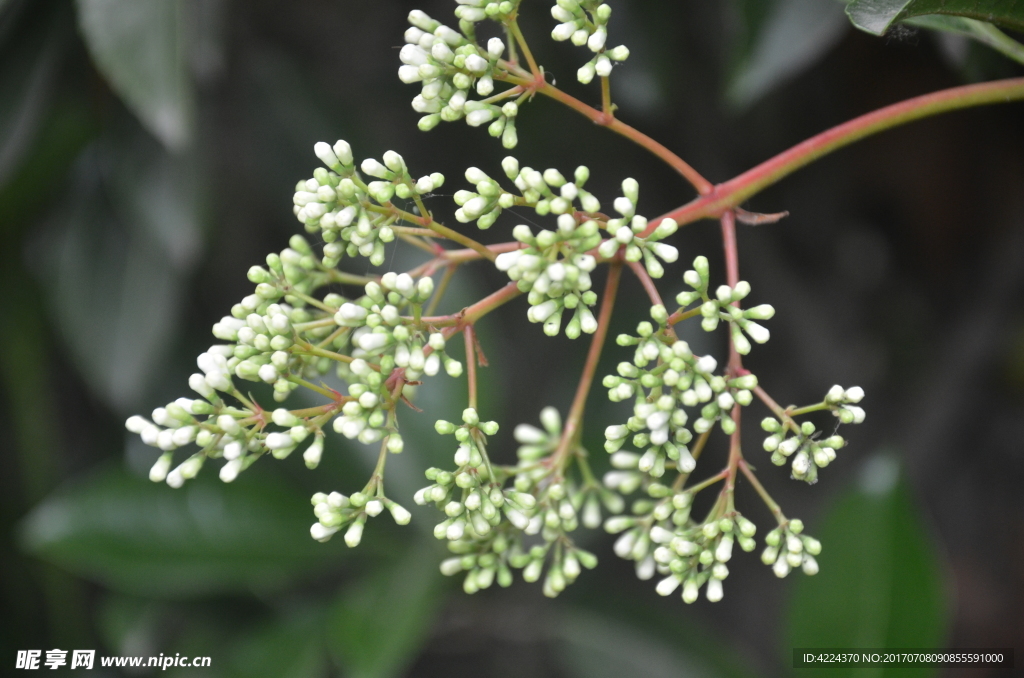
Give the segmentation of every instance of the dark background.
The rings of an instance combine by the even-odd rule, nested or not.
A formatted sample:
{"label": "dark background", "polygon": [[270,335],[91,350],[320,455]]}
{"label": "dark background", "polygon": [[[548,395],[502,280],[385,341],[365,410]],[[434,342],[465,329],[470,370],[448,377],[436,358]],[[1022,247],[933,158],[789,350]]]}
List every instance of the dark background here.
{"label": "dark background", "polygon": [[[335,441],[315,474],[296,459],[263,461],[228,487],[216,481],[214,468],[178,492],[140,480],[157,455],[124,433],[123,420],[181,396],[212,324],[251,289],[244,272],[300,230],[290,211],[293,186],[317,167],[313,142],[346,138],[361,159],[397,149],[416,173],[444,172],[447,195],[464,186],[462,171],[472,164],[496,174],[505,151],[481,130],[450,123],[420,134],[408,102],[417,92],[395,77],[407,12],[415,6],[450,24],[452,2],[207,0],[158,3],[166,13],[123,12],[145,45],[171,44],[171,66],[155,61],[138,101],[108,79],[133,53],[98,58],[83,42],[76,10],[89,2],[6,0],[0,6],[0,474],[2,653],[8,667],[18,649],[96,648],[99,655],[211,655],[213,666],[195,675],[525,676],[788,675],[791,647],[1024,647],[1024,130],[1021,103],[956,112],[881,134],[819,161],[752,199],[746,209],[792,214],[778,225],[739,228],[740,267],[757,303],[773,303],[772,340],[746,363],[781,404],[816,402],[832,383],[865,387],[868,418],[814,488],[791,480],[760,451],[759,404],[746,416],[745,449],[772,495],[826,544],[819,576],[778,581],[754,554],[737,554],[722,603],[663,601],[612,554],[604,533],[580,537],[602,562],[554,602],[524,583],[467,597],[435,570],[444,551],[427,536],[434,516],[421,510],[404,530],[373,520],[359,550],[308,540],[311,492],[360,487],[371,468],[363,450]],[[825,0],[613,2],[610,44],[626,43],[633,54],[611,79],[620,117],[664,143],[717,183],[834,124],[904,98],[960,84],[1023,74],[1020,67],[960,39],[903,29],[884,39],[859,33]],[[483,414],[502,423],[494,454],[512,460],[514,423],[534,422],[543,404],[568,409],[586,343],[544,337],[519,299],[478,326],[491,366],[484,370]],[[520,112],[518,159],[535,167],[592,168],[591,189],[608,203],[626,175],[640,180],[640,213],[654,217],[691,199],[693,191],[658,160],[549,100],[538,99]],[[407,453],[390,461],[389,494],[410,504],[423,469],[452,453],[429,430],[433,420],[462,410],[465,386],[441,376],[406,419]],[[549,41],[548,3],[527,2],[521,23],[538,59],[560,87],[592,103],[598,92],[574,81],[586,51]],[[699,221],[672,238],[683,254],[658,285],[667,299],[679,292],[686,262],[707,253],[715,276],[722,273],[717,224]],[[502,275],[480,264],[465,267],[445,306],[450,313],[503,284]],[[591,400],[586,441],[602,469],[601,430],[626,416],[597,390]],[[647,308],[638,285],[627,276],[613,331],[629,331]],[[769,515],[744,485],[739,507],[766,531]],[[507,241],[516,217],[507,216],[480,239]],[[1009,670],[960,668],[945,675],[1010,675]],[[710,473],[726,455],[719,443],[700,466]],[[453,223],[451,201],[440,195],[430,207]],[[696,346],[722,353],[701,331],[687,330]],[[401,271],[418,256],[402,250],[388,264]],[[625,355],[610,344],[599,375]],[[362,274],[363,259],[341,265]]]}

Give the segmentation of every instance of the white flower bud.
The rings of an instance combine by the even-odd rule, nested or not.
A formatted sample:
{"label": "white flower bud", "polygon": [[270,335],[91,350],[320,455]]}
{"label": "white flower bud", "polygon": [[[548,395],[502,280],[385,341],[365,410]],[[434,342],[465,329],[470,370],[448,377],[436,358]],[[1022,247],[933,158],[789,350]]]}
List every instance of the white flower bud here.
{"label": "white flower bud", "polygon": [[272,412],[272,421],[279,426],[290,428],[299,424],[300,422],[299,418],[293,414],[288,410],[284,408],[278,408]]}
{"label": "white flower bud", "polygon": [[177,447],[173,440],[175,429],[165,429],[158,432],[156,439],[156,446],[165,451],[169,451],[174,449]]}
{"label": "white flower bud", "polygon": [[405,172],[406,166],[401,155],[392,150],[389,150],[384,153],[383,157],[384,165],[389,169],[397,173]]}
{"label": "white flower bud", "polygon": [[635,204],[628,197],[620,196],[614,200],[613,205],[614,209],[627,218],[632,216],[635,210]]}
{"label": "white flower bud", "polygon": [[362,537],[364,527],[364,523],[358,520],[352,523],[346,532],[344,538],[345,544],[351,548],[357,547],[360,542]]}
{"label": "white flower bud", "polygon": [[465,68],[472,73],[481,74],[487,70],[489,66],[487,60],[475,54],[474,54],[467,57],[465,61]]}
{"label": "white flower bud", "polygon": [[334,534],[339,531],[340,528],[336,527],[327,527],[318,522],[312,525],[310,529],[310,533],[313,539],[320,542],[326,542]]}
{"label": "white flower bud", "polygon": [[515,427],[513,434],[516,441],[523,444],[541,444],[547,439],[547,435],[539,429],[528,424],[520,424]]}
{"label": "white flower bud", "polygon": [[630,51],[625,45],[620,45],[605,52],[605,55],[612,60],[617,61],[624,61],[629,57]]}
{"label": "white flower bud", "polygon": [[778,445],[778,450],[785,455],[788,456],[792,454],[800,447],[801,443],[800,438],[795,436],[787,439]]}
{"label": "white flower bud", "polygon": [[242,468],[243,459],[239,458],[230,461],[221,467],[219,474],[220,479],[226,483],[234,482]]}
{"label": "white flower bud", "polygon": [[279,377],[277,369],[271,364],[266,364],[259,367],[258,374],[259,378],[266,383],[273,383],[277,381]]}
{"label": "white flower bud", "polygon": [[505,45],[501,39],[496,37],[490,38],[487,43],[487,49],[488,53],[491,57],[496,59],[501,57],[505,50]]}
{"label": "white flower bud", "polygon": [[577,76],[578,81],[583,84],[589,84],[593,79],[596,73],[594,65],[592,63],[588,62],[578,69]]}
{"label": "white flower bud", "polygon": [[766,320],[772,318],[776,312],[770,304],[762,304],[743,311],[746,317],[758,320]]}
{"label": "white flower bud", "polygon": [[267,435],[265,442],[266,447],[271,450],[277,450],[286,449],[294,446],[295,444],[291,436],[285,433],[278,432],[274,432]]}
{"label": "white flower bud", "polygon": [[667,596],[674,592],[677,589],[681,582],[679,578],[675,575],[672,575],[661,580],[657,585],[655,589],[658,594],[663,596]]}
{"label": "white flower bud", "polygon": [[697,360],[694,367],[695,371],[704,374],[712,374],[717,367],[717,362],[711,355],[706,355]]}
{"label": "white flower bud", "polygon": [[729,536],[723,537],[715,551],[715,560],[722,563],[728,562],[732,554],[733,542],[733,538]]}
{"label": "white flower bud", "polygon": [[484,108],[482,109],[475,110],[467,114],[466,119],[467,124],[473,127],[477,127],[486,123],[493,119],[495,114],[491,108]]}
{"label": "white flower bud", "polygon": [[325,142],[317,142],[314,146],[314,152],[321,161],[328,167],[332,168],[340,164],[339,159],[329,144]]}
{"label": "white flower bud", "polygon": [[351,166],[353,163],[353,158],[351,148],[347,141],[339,140],[333,145],[333,150],[336,156],[343,166]]}
{"label": "white flower bud", "polygon": [[303,452],[303,459],[307,467],[312,469],[317,467],[322,457],[323,447],[324,442],[322,435],[317,435],[314,439],[313,443]]}
{"label": "white flower bud", "polygon": [[[625,533],[617,539],[613,547],[615,554],[621,558],[628,558],[634,547],[637,541],[636,532],[630,531]],[[606,522],[606,530],[608,529]]]}
{"label": "white flower bud", "polygon": [[171,488],[177,489],[183,486],[185,479],[182,474],[179,467],[178,467],[168,473],[166,477],[166,482]]}
{"label": "white flower bud", "polygon": [[396,524],[401,525],[407,525],[411,520],[411,513],[406,509],[397,503],[391,502],[388,507],[389,510]]}
{"label": "white flower bud", "polygon": [[861,401],[865,394],[863,388],[855,386],[846,390],[844,394],[844,399],[850,403],[857,403]]}
{"label": "white flower bud", "polygon": [[555,26],[551,33],[552,39],[559,42],[567,40],[571,38],[573,34],[578,28],[574,20],[569,20]]}
{"label": "white flower bud", "polygon": [[668,263],[674,263],[678,258],[678,249],[674,246],[658,242],[648,243],[648,248],[657,256]]}
{"label": "white flower bud", "polygon": [[751,339],[757,343],[762,344],[766,343],[770,338],[770,334],[769,330],[754,322],[747,322],[743,329],[749,335]]}
{"label": "white flower bud", "polygon": [[706,597],[709,602],[717,602],[722,599],[724,594],[722,580],[715,578],[711,578],[706,585]]}
{"label": "white flower bud", "polygon": [[550,299],[542,303],[531,307],[528,311],[528,319],[532,322],[536,323],[543,322],[553,315],[558,309],[558,305],[556,301]]}
{"label": "white flower bud", "polygon": [[162,454],[157,460],[151,468],[149,475],[150,480],[154,482],[163,482],[167,477],[172,459],[171,454]]}
{"label": "white flower bud", "polygon": [[174,445],[177,446],[183,446],[189,444],[194,440],[197,428],[193,426],[185,426],[177,429],[168,429],[173,431],[171,438]]}
{"label": "white flower bud", "polygon": [[387,179],[391,176],[391,172],[386,167],[376,160],[372,158],[366,158],[361,164],[360,168],[367,175],[382,179]]}
{"label": "white flower bud", "polygon": [[384,347],[389,343],[390,338],[387,334],[379,332],[367,332],[359,337],[356,342],[361,349],[368,352],[374,351]]}
{"label": "white flower bud", "polygon": [[400,49],[399,57],[403,64],[405,64],[417,67],[428,62],[428,53],[416,45],[407,44]]}

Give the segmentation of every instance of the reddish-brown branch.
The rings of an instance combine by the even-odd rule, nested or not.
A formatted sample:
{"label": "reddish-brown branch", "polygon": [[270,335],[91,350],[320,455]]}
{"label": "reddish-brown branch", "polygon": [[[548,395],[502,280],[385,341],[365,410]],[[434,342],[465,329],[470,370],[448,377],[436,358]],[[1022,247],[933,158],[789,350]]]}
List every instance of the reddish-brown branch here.
{"label": "reddish-brown branch", "polygon": [[467,368],[468,394],[468,407],[477,409],[477,362],[475,351],[474,329],[473,325],[466,325],[464,332],[464,337],[466,364]]}
{"label": "reddish-brown branch", "polygon": [[562,103],[585,116],[596,124],[603,126],[631,140],[654,154],[674,169],[690,183],[702,195],[709,194],[714,188],[713,184],[677,155],[663,145],[647,135],[615,118],[611,111],[607,112],[594,108],[544,81],[511,75],[506,80],[525,87]]}
{"label": "reddish-brown branch", "polygon": [[737,468],[742,460],[741,441],[741,405],[735,404],[730,415],[735,423],[735,430],[730,436],[730,448],[726,471],[727,477],[725,491],[730,492],[734,491]]}
{"label": "reddish-brown branch", "polygon": [[[724,213],[720,218],[726,271],[727,283],[730,288],[735,288],[739,280],[739,273],[738,252],[735,223],[735,216],[731,210]],[[730,332],[729,343],[729,356],[728,371],[729,375],[735,377],[743,371],[742,358],[736,349]],[[738,308],[740,304],[736,301],[731,304]]]}
{"label": "reddish-brown branch", "polygon": [[608,330],[621,276],[621,262],[615,261],[610,266],[598,318],[598,327],[593,336],[584,367],[569,414],[566,419],[559,445],[552,457],[552,468],[559,469],[571,452],[581,424],[587,400]]}
{"label": "reddish-brown branch", "polygon": [[976,106],[1014,101],[1024,99],[1024,78],[1015,78],[948,89],[913,98],[869,113],[827,130],[783,152],[725,183],[720,184],[698,198],[652,221],[641,235],[645,237],[654,230],[663,218],[671,217],[681,225],[705,218],[716,218],[794,171],[831,152],[868,136],[902,124],[940,113]]}
{"label": "reddish-brown branch", "polygon": [[638,262],[628,262],[628,265],[643,287],[653,305],[664,305],[660,294],[651,278],[642,263]]}

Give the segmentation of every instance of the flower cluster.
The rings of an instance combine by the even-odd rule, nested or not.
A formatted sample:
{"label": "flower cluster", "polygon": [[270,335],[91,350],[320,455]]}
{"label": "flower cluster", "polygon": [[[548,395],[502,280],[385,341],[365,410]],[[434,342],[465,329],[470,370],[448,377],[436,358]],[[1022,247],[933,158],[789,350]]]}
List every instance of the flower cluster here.
{"label": "flower cluster", "polygon": [[652,233],[645,237],[639,235],[648,228],[648,219],[635,213],[639,195],[639,186],[635,179],[627,178],[622,183],[623,196],[616,199],[612,205],[622,218],[609,219],[604,225],[611,237],[601,244],[598,251],[603,258],[611,258],[621,247],[625,247],[624,257],[627,262],[638,262],[643,260],[645,267],[652,278],[661,278],[665,271],[658,258],[670,264],[678,260],[678,249],[660,241],[676,232],[678,225],[672,218],[662,219]]}
{"label": "flower cluster", "polygon": [[[600,502],[621,511],[621,498],[591,482],[582,488],[557,475],[549,461],[561,437],[561,420],[556,410],[547,407],[540,416],[545,430],[522,424],[515,429],[515,437],[521,444],[516,467],[494,467],[486,453],[486,436],[497,432],[497,422],[480,422],[478,413],[471,408],[465,410],[461,427],[443,420],[436,423],[438,433],[455,435],[460,444],[455,456],[455,471],[430,468],[425,475],[433,484],[419,490],[413,499],[419,504],[433,503],[447,516],[433,530],[437,539],[447,539],[454,556],[441,563],[441,572],[450,576],[466,570],[464,589],[470,593],[490,586],[496,578],[501,587],[512,584],[511,568],[522,568],[525,582],[539,581],[550,556],[543,587],[545,595],[555,596],[576,579],[582,567],[593,568],[597,557],[577,547],[567,535],[578,527],[580,510],[584,524],[591,528],[601,525]],[[527,545],[538,534],[543,542]],[[503,487],[511,479],[512,487]]]}
{"label": "flower cluster", "polygon": [[[399,78],[407,84],[422,83],[420,93],[412,101],[413,110],[423,114],[418,123],[420,130],[429,131],[443,121],[452,122],[464,118],[469,126],[476,127],[487,124],[490,136],[501,137],[504,148],[514,148],[518,140],[515,125],[518,103],[511,100],[500,106],[489,102],[494,89],[494,81],[505,77],[507,71],[501,58],[505,51],[505,43],[499,38],[491,38],[484,49],[475,43],[473,23],[492,17],[500,21],[508,15],[500,6],[512,3],[470,3],[461,4],[455,13],[462,19],[459,32],[442,24],[419,10],[413,10],[407,18],[412,25],[405,33],[406,44],[400,52]],[[469,98],[473,89],[485,100],[474,100]],[[494,13],[487,15],[492,4],[495,8]]]}
{"label": "flower cluster", "polygon": [[818,540],[802,534],[804,527],[800,519],[790,519],[768,533],[765,538],[766,547],[762,554],[762,562],[772,567],[775,574],[780,578],[787,576],[791,570],[800,566],[807,575],[815,575],[819,568],[815,557],[821,553],[821,545]]}
{"label": "flower cluster", "polygon": [[792,477],[812,484],[817,481],[818,468],[823,468],[836,459],[836,451],[846,445],[844,437],[835,434],[819,440],[820,433],[813,422],[805,420],[797,424],[790,415],[829,409],[843,424],[862,423],[865,418],[864,409],[856,405],[865,397],[863,389],[855,386],[847,389],[835,384],[828,392],[822,403],[793,411],[781,420],[774,417],[767,417],[761,423],[762,429],[770,434],[763,442],[764,449],[772,453],[771,462],[782,467],[791,458]]}
{"label": "flower cluster", "polygon": [[612,11],[610,6],[597,0],[558,0],[551,10],[552,17],[560,23],[551,31],[551,38],[556,41],[569,41],[578,46],[586,45],[596,55],[577,71],[577,79],[584,84],[589,84],[595,76],[606,77],[610,75],[614,62],[620,62],[628,59],[629,51],[623,44],[610,50],[606,49],[607,35],[607,27]]}
{"label": "flower cluster", "polygon": [[701,326],[706,331],[711,332],[718,328],[720,320],[729,323],[732,343],[738,353],[746,356],[752,348],[747,336],[756,343],[763,344],[769,340],[770,334],[766,328],[756,322],[756,320],[767,320],[774,316],[775,310],[770,304],[763,304],[746,309],[741,309],[738,303],[749,295],[751,288],[750,283],[740,280],[733,288],[723,284],[716,289],[714,298],[709,296],[709,280],[708,259],[700,255],[693,262],[694,268],[685,272],[683,277],[684,281],[693,290],[680,292],[676,299],[682,310],[698,301],[702,302],[699,309],[702,319]]}
{"label": "flower cluster", "polygon": [[607,375],[602,382],[609,391],[609,399],[616,402],[634,398],[633,416],[623,425],[607,426],[605,449],[610,452],[618,451],[632,434],[632,445],[639,449],[648,448],[639,467],[641,471],[659,478],[669,466],[689,473],[694,463],[686,446],[692,439],[692,433],[686,426],[690,418],[685,408],[703,405],[699,417],[692,422],[693,431],[702,434],[710,430],[717,420],[725,434],[732,434],[736,425],[730,414],[735,404],[746,405],[752,401],[751,389],[757,385],[756,375],[748,374],[728,379],[714,373],[719,364],[712,356],[695,357],[687,343],[668,333],[664,324],[667,316],[663,307],[654,306],[651,314],[661,326],[657,331],[650,321],[640,322],[636,336],[620,334],[616,342],[621,346],[636,346],[633,362],[619,362],[616,375]]}
{"label": "flower cluster", "polygon": [[[342,253],[331,248],[343,241],[361,253],[368,243],[376,250],[387,237],[384,224],[376,232],[376,241],[364,240],[357,222],[374,214],[371,199],[381,203],[410,191],[427,192],[444,180],[440,175],[412,181],[399,154],[385,153],[384,164],[364,160],[363,170],[384,180],[365,185],[353,169],[351,152],[343,141],[332,148],[320,142],[314,150],[331,169],[318,169],[313,180],[319,188],[296,193],[297,212],[309,230],[319,229],[324,241],[324,257],[318,257],[303,236],[293,235],[286,250],[267,256],[266,266],[253,266],[247,275],[256,288],[213,326],[213,334],[224,343],[212,346],[196,359],[200,371],[190,377],[189,385],[201,398],[183,398],[153,411],[151,418],[129,417],[126,427],[163,452],[151,469],[150,479],[178,487],[198,473],[207,459],[224,459],[220,479],[229,483],[265,453],[283,460],[307,441],[302,457],[309,468],[316,468],[324,452],[324,430],[331,421],[336,432],[366,444],[382,441],[382,453],[400,453],[405,446],[394,415],[398,401],[413,396],[416,381],[423,375],[434,376],[442,366],[449,375],[460,376],[463,364],[445,354],[446,335],[420,323],[422,309],[434,293],[433,279],[389,272],[374,280],[342,273],[334,267]],[[383,495],[381,480],[375,476],[363,491],[347,497],[338,493],[313,496],[318,523],[311,528],[314,538],[324,541],[347,523],[346,543],[358,543],[365,520],[387,507],[399,523],[409,521],[406,510]],[[327,404],[299,410],[265,409],[236,387],[235,379],[272,385],[274,399],[282,403],[298,386],[307,386],[329,397]],[[332,291],[318,299],[316,292],[331,283],[363,283],[363,295],[350,299]],[[313,384],[333,369],[347,384],[347,395]],[[174,451],[194,443],[199,450],[174,467]],[[356,191],[345,205],[340,194],[355,186]],[[355,224],[342,226],[350,214]]]}
{"label": "flower cluster", "polygon": [[[591,252],[596,249],[603,258],[612,258],[624,245],[626,261],[643,261],[651,277],[662,277],[664,270],[657,257],[672,263],[679,257],[677,248],[659,241],[677,231],[677,223],[666,217],[647,238],[640,235],[648,226],[647,219],[634,213],[639,187],[633,178],[623,181],[624,195],[613,203],[623,218],[608,219],[599,213],[601,203],[583,188],[590,171],[584,165],[577,168],[571,183],[556,169],[538,170],[520,166],[514,157],[506,157],[503,162],[504,171],[522,193],[521,198],[505,191],[492,179],[475,167],[467,171],[467,179],[476,184],[477,192],[459,191],[455,201],[462,206],[456,216],[461,221],[479,220],[482,229],[489,227],[503,208],[518,204],[533,206],[539,215],[558,214],[556,230],[541,229],[536,235],[527,225],[516,225],[512,236],[526,247],[499,255],[495,262],[499,270],[506,271],[522,292],[529,292],[528,300],[531,305],[528,317],[531,322],[544,323],[544,330],[550,337],[560,333],[563,310],[576,310],[565,329],[566,336],[573,338],[596,331],[597,322],[589,308],[598,298],[591,290],[590,273],[598,262]],[[605,229],[610,237],[602,242],[601,229]],[[574,209],[575,200],[581,201],[581,212]]]}
{"label": "flower cluster", "polygon": [[456,212],[456,219],[462,223],[467,223],[475,220],[480,229],[487,229],[494,223],[503,210],[515,205],[532,207],[539,216],[554,215],[577,215],[574,204],[578,200],[581,207],[579,218],[586,220],[599,219],[600,202],[583,188],[591,173],[585,165],[577,167],[570,183],[558,169],[550,168],[542,172],[529,167],[521,167],[516,157],[508,156],[502,160],[502,168],[508,178],[514,183],[520,194],[515,194],[502,188],[500,184],[480,169],[472,167],[465,172],[466,180],[475,185],[476,191],[461,190],[456,192],[454,199],[459,208]]}
{"label": "flower cluster", "polygon": [[659,483],[651,483],[646,490],[651,499],[634,502],[634,516],[617,516],[606,520],[605,527],[609,533],[622,533],[613,546],[617,556],[635,561],[639,579],[650,579],[657,573],[667,575],[656,585],[656,591],[663,596],[669,595],[682,585],[682,599],[689,604],[697,599],[700,587],[706,585],[706,598],[717,603],[723,596],[723,581],[730,573],[726,564],[731,558],[734,544],[738,542],[742,550],[749,552],[756,548],[754,537],[757,526],[734,510],[724,517],[710,516],[701,524],[690,519],[694,491],[677,491]]}
{"label": "flower cluster", "polygon": [[394,240],[395,234],[391,226],[400,220],[400,213],[389,205],[394,196],[404,199],[431,193],[444,183],[443,175],[435,173],[415,179],[410,175],[402,156],[391,150],[384,154],[383,163],[371,158],[363,161],[359,167],[365,174],[378,180],[365,183],[355,168],[352,150],[347,142],[340,140],[332,146],[319,141],[314,148],[316,154],[329,169],[316,168],[313,178],[298,182],[293,199],[295,215],[310,233],[319,233],[324,241],[323,265],[329,268],[335,267],[344,255],[368,257],[374,266],[382,265],[386,256],[384,246]]}
{"label": "flower cluster", "polygon": [[411,521],[411,515],[407,509],[381,494],[369,495],[365,492],[355,492],[350,497],[335,491],[328,494],[317,492],[311,499],[318,522],[312,525],[310,531],[312,537],[317,541],[326,542],[344,526],[348,526],[344,536],[345,543],[350,547],[356,547],[361,541],[366,521],[370,517],[377,517],[386,507],[397,524],[406,525]]}
{"label": "flower cluster", "polygon": [[[476,360],[471,324],[519,292],[526,294],[529,322],[542,323],[545,334],[577,338],[584,333],[606,337],[595,316],[591,274],[599,263],[613,263],[612,290],[624,260],[658,302],[649,278],[661,278],[680,253],[664,241],[679,228],[671,217],[652,223],[638,213],[639,183],[627,177],[612,205],[617,216],[602,214],[600,201],[585,189],[591,170],[578,166],[570,179],[556,169],[536,170],[506,156],[501,167],[514,190],[473,166],[464,173],[472,188],[455,192],[456,220],[487,230],[507,208],[524,207],[555,218],[551,230],[518,225],[511,231],[516,242],[489,248],[434,221],[421,199],[445,183],[440,173],[414,177],[395,151],[357,163],[348,142],[313,147],[323,166],[295,186],[294,216],[323,243],[319,254],[302,235],[247,274],[255,289],[212,327],[219,343],[200,355],[189,385],[200,397],[183,398],[126,421],[126,427],[161,452],[149,476],[177,488],[200,471],[207,459],[223,459],[219,477],[229,483],[265,453],[282,460],[301,447],[305,466],[315,469],[322,459],[327,428],[351,440],[381,446],[376,467],[361,491],[314,493],[311,536],[322,543],[343,530],[346,545],[359,545],[368,519],[388,510],[397,524],[408,524],[412,515],[383,491],[386,460],[406,447],[395,414],[400,403],[410,403],[423,376],[462,376],[464,364],[446,353],[448,340],[465,330],[467,359]],[[633,562],[641,580],[661,575],[656,592],[666,596],[681,588],[684,602],[721,600],[734,548],[753,551],[757,527],[734,507],[734,488],[744,474],[779,521],[766,537],[762,559],[781,578],[797,567],[815,575],[821,543],[803,534],[803,522],[785,518],[742,455],[738,413],[758,395],[776,415],[763,420],[764,446],[776,466],[790,463],[793,477],[811,483],[847,442],[834,431],[827,437],[805,415],[828,410],[843,424],[863,422],[863,388],[832,386],[821,403],[799,408],[777,406],[739,359],[771,336],[761,322],[775,315],[768,303],[743,309],[752,286],[733,277],[712,291],[708,260],[700,255],[686,273],[675,313],[656,303],[634,334],[619,334],[617,344],[634,352],[602,381],[611,401],[631,403],[625,422],[605,427],[605,446],[612,467],[599,482],[591,471],[579,430],[588,389],[580,387],[566,424],[551,406],[540,411],[541,428],[522,423],[514,429],[518,457],[513,465],[492,464],[487,440],[498,433],[498,422],[482,421],[476,409],[476,369],[470,369],[470,399],[459,424],[438,419],[435,430],[455,437],[454,469],[427,468],[428,485],[414,494],[416,504],[432,504],[444,514],[432,532],[453,554],[439,566],[444,575],[464,574],[465,592],[511,585],[515,568],[527,582],[543,581],[543,594],[555,597],[598,559],[575,544],[572,535],[581,525],[618,534],[614,553]],[[524,43],[516,20],[519,0],[458,0],[459,31],[443,25],[417,10],[410,13],[399,78],[422,86],[413,103],[425,132],[445,120],[484,126],[508,148],[515,147],[518,106],[538,92],[552,94]],[[597,0],[556,0],[552,38],[587,46],[595,56],[577,72],[581,83],[605,76],[630,53],[624,46],[606,50],[610,6]],[[441,292],[458,265],[471,258],[487,258],[514,283],[455,314],[432,316]],[[357,275],[337,270],[342,257],[367,257],[372,265],[383,265],[386,245],[399,237],[428,251],[431,259],[408,273]],[[697,356],[672,326],[696,316],[709,333],[727,324],[732,351],[723,371],[712,355]],[[327,402],[303,409],[265,408],[234,380],[251,381],[281,403],[300,385],[321,395]],[[730,438],[728,462],[718,473],[691,483],[699,459],[716,428]],[[500,38],[478,42],[475,24],[488,18],[503,24],[534,72],[527,73]],[[721,490],[703,518],[692,516],[696,494],[721,482]],[[581,385],[589,388],[601,348],[598,342],[589,353]],[[440,235],[470,249],[450,251],[423,237]],[[198,449],[175,466],[176,450],[194,444]],[[322,381],[331,372],[345,384],[336,390]],[[515,87],[494,94],[495,80],[506,80]],[[436,295],[432,274],[447,268]],[[608,87],[603,87],[605,113],[611,113]],[[639,492],[628,509],[623,496]]]}
{"label": "flower cluster", "polygon": [[[169,486],[177,488],[197,475],[207,458],[223,458],[226,462],[220,469],[220,479],[229,483],[267,451],[279,459],[286,458],[304,441],[312,435],[313,440],[304,454],[304,458],[319,460],[323,447],[322,416],[298,417],[294,412],[281,408],[268,413],[226,406],[214,389],[206,384],[203,375],[195,374],[189,384],[204,396],[204,400],[182,398],[154,410],[150,420],[135,414],[127,420],[126,427],[130,432],[137,433],[145,443],[164,451],[150,470],[150,479],[155,482],[166,481]],[[174,450],[195,443],[201,449],[172,469]],[[201,360],[216,361],[214,357],[224,358],[222,352],[211,351],[201,355]],[[282,430],[273,430],[268,427],[272,424]]]}

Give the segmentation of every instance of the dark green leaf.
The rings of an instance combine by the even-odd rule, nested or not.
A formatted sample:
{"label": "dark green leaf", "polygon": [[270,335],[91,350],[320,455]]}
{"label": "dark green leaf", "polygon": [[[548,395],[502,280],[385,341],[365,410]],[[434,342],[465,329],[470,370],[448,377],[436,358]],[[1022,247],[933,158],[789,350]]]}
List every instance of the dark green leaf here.
{"label": "dark green leaf", "polygon": [[443,579],[437,569],[437,549],[418,544],[409,548],[401,561],[382,564],[376,572],[344,589],[334,606],[328,633],[328,645],[346,675],[355,678],[386,678],[401,675],[415,657],[425,641],[441,601]]}
{"label": "dark green leaf", "polygon": [[[799,576],[789,614],[786,663],[790,661],[791,648],[918,648],[941,647],[945,638],[946,604],[940,563],[927,530],[904,482],[899,479],[898,463],[890,457],[878,456],[867,462],[860,485],[844,495],[815,532],[824,546],[819,559],[820,573],[813,577]],[[862,669],[802,668],[801,676],[857,676]],[[883,670],[881,675],[926,676],[936,673],[935,667],[909,668],[900,666],[896,671]]]}
{"label": "dark green leaf", "polygon": [[[53,11],[44,20],[24,21],[29,25],[16,32],[7,43],[0,45],[4,49],[0,53],[0,101],[5,102],[0,108],[0,190],[4,187],[34,143],[38,131],[46,117],[45,113],[54,88],[54,83],[65,44],[72,35],[68,18],[63,12]],[[4,9],[0,1],[0,13]]]}
{"label": "dark green leaf", "polygon": [[114,89],[142,122],[145,127],[170,149],[180,149],[187,145],[192,135],[193,115],[193,95],[188,72],[185,11],[187,3],[183,0],[155,0],[148,2],[133,0],[77,0],[80,29],[95,63]]}
{"label": "dark green leaf", "polygon": [[172,158],[141,131],[94,145],[79,159],[68,201],[36,241],[39,273],[60,332],[74,357],[78,368],[96,394],[122,413],[134,409],[153,376],[160,372],[162,359],[174,339],[174,327],[180,311],[185,277],[199,250],[199,233],[194,186],[187,178],[186,158]]}
{"label": "dark green leaf", "polygon": [[1024,65],[1024,46],[1011,38],[991,24],[963,17],[934,14],[910,19],[904,23],[920,28],[963,35],[989,46],[1011,59]]}
{"label": "dark green leaf", "polygon": [[961,16],[1002,26],[1013,30],[1024,31],[1024,0],[853,0],[847,7],[846,13],[857,28],[876,35],[882,35],[897,23],[914,17],[935,14]]}
{"label": "dark green leaf", "polygon": [[320,610],[303,610],[290,614],[277,616],[270,622],[256,629],[246,632],[235,642],[228,661],[227,675],[239,678],[316,678],[327,675],[328,667],[326,650],[324,644],[324,618]]}
{"label": "dark green leaf", "polygon": [[774,3],[754,34],[746,57],[728,85],[727,96],[731,103],[739,107],[746,107],[784,81],[798,74],[812,65],[839,41],[845,30],[846,24],[840,4],[821,0],[779,0]]}
{"label": "dark green leaf", "polygon": [[560,641],[559,648],[563,666],[569,675],[581,678],[617,678],[625,676],[644,676],[648,678],[674,678],[680,676],[695,678],[718,675],[711,667],[697,657],[689,655],[675,644],[656,634],[647,632],[642,626],[624,623],[619,620],[589,611],[578,610],[564,613],[551,634]]}
{"label": "dark green leaf", "polygon": [[308,498],[283,486],[250,474],[227,486],[211,477],[210,469],[178,491],[131,476],[119,469],[102,471],[48,497],[29,514],[22,526],[22,544],[30,553],[117,590],[152,597],[192,596],[217,592],[280,589],[302,575],[336,563],[346,548],[341,540],[322,545],[309,537],[309,526],[313,521]]}

